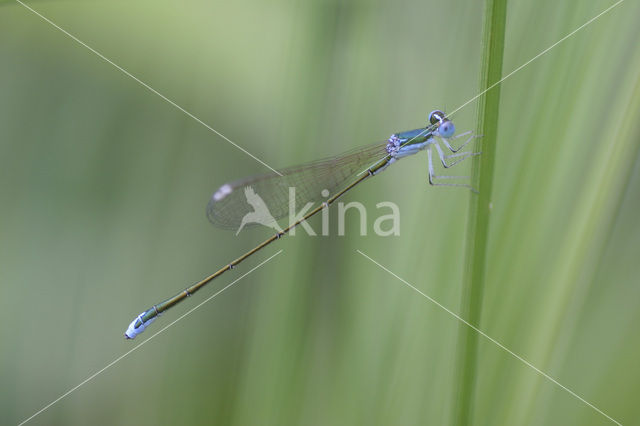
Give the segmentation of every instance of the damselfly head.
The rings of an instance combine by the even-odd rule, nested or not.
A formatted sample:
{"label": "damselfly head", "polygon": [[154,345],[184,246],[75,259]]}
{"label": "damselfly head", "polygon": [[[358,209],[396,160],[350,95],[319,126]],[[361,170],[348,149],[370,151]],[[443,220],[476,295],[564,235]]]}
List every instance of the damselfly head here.
{"label": "damselfly head", "polygon": [[443,138],[448,138],[452,137],[455,132],[455,128],[454,123],[447,119],[445,119],[439,126],[436,132]]}
{"label": "damselfly head", "polygon": [[453,123],[446,117],[445,113],[439,110],[433,110],[429,115],[429,121],[431,125],[436,126],[436,133],[440,136],[444,138],[448,138],[452,136],[455,132],[455,127]]}

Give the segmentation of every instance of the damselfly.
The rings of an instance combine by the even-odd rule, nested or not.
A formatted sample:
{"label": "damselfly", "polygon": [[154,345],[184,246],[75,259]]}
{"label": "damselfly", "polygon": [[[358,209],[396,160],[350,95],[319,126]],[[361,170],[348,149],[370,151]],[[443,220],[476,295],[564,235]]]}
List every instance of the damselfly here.
{"label": "damselfly", "polygon": [[[429,122],[427,127],[394,134],[385,142],[355,149],[342,155],[282,170],[278,172],[244,179],[225,184],[214,193],[207,207],[207,214],[211,222],[220,227],[240,230],[247,225],[258,223],[275,228],[277,233],[259,245],[204,279],[142,313],[132,321],[125,333],[126,339],[133,339],[162,313],[190,296],[216,278],[286,234],[292,229],[329,206],[345,193],[366,179],[379,173],[398,160],[423,150],[427,151],[429,184],[436,186],[459,186],[473,189],[469,184],[438,182],[445,179],[460,178],[460,176],[435,176],[432,155],[432,147],[436,152],[442,165],[448,168],[480,152],[458,152],[476,137],[470,131],[454,136],[455,126],[442,111],[437,110],[429,113]],[[283,229],[278,226],[276,220],[289,214],[289,204],[294,201],[305,206],[309,202],[320,202],[317,206],[302,217]],[[450,142],[463,137],[467,137],[461,145],[454,149]],[[447,155],[440,144],[452,153]],[[335,195],[327,198],[329,192]]]}

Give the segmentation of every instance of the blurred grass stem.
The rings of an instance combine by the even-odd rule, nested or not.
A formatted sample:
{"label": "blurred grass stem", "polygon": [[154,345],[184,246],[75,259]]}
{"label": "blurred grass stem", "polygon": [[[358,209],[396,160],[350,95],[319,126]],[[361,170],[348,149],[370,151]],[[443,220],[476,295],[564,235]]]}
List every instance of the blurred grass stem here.
{"label": "blurred grass stem", "polygon": [[[500,85],[497,85],[480,98],[478,110],[478,134],[482,135],[482,154],[473,162],[472,182],[479,190],[479,194],[472,193],[468,219],[466,253],[460,316],[476,327],[480,325],[486,264],[490,214],[500,97]],[[473,406],[476,378],[478,333],[466,325],[461,325],[459,330],[456,357],[452,425],[469,425],[473,416]],[[483,32],[483,57],[480,89],[485,90],[501,79],[503,59],[507,0],[485,0],[485,18]]]}

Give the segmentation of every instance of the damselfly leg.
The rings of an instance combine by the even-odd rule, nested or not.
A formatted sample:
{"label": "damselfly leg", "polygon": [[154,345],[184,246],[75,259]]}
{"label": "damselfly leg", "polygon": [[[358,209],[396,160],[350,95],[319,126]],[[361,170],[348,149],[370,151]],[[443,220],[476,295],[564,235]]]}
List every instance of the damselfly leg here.
{"label": "damselfly leg", "polygon": [[[480,136],[471,134],[471,130],[455,137],[446,138],[440,137],[434,137],[431,143],[427,146],[428,166],[428,171],[429,183],[434,186],[449,186],[466,187],[474,192],[478,191],[469,184],[457,183],[436,182],[436,180],[445,179],[468,179],[468,176],[436,175],[433,164],[432,151],[432,147],[435,147],[439,158],[444,168],[449,168],[472,156],[480,155],[482,152],[457,152],[468,144],[474,139]],[[455,150],[448,141],[454,139],[470,135],[461,146]],[[441,141],[453,154],[446,155],[439,144]],[[449,159],[456,159],[448,164],[447,162]]]}
{"label": "damselfly leg", "polygon": [[[472,131],[468,131],[458,135],[447,138],[440,138],[443,143],[452,153],[456,153],[470,143],[473,139],[483,137],[480,135],[476,135],[472,134]],[[453,148],[449,142],[450,141],[459,139],[464,137],[470,135],[459,147]]]}
{"label": "damselfly leg", "polygon": [[[449,168],[454,166],[464,160],[472,156],[479,155],[482,153],[480,152],[461,152],[453,154],[445,155],[441,147],[436,143],[433,144],[437,151],[442,164],[444,168]],[[450,163],[446,161],[451,159],[456,159]]]}

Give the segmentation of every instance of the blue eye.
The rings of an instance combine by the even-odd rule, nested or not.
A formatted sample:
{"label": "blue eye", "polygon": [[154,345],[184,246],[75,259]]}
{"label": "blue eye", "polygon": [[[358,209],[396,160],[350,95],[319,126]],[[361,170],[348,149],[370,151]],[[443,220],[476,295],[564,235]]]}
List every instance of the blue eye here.
{"label": "blue eye", "polygon": [[455,132],[455,128],[454,124],[450,121],[445,121],[439,126],[438,131],[439,135],[444,138],[448,138],[452,136]]}

